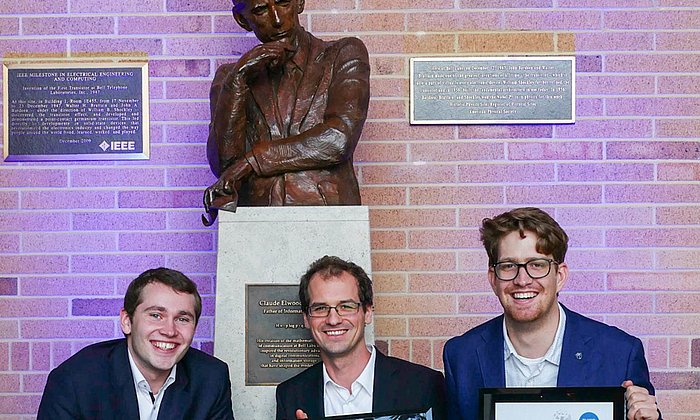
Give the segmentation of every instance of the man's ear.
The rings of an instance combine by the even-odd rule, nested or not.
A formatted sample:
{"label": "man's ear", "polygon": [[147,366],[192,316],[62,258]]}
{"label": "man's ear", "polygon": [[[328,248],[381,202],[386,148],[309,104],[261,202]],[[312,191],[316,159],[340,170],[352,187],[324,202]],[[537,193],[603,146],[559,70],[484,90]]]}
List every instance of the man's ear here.
{"label": "man's ear", "polygon": [[307,317],[307,314],[304,314],[303,316],[304,326],[306,329],[310,329],[310,324]]}
{"label": "man's ear", "polygon": [[125,335],[129,335],[131,332],[131,321],[127,312],[122,308],[120,311],[120,325],[122,330]]}
{"label": "man's ear", "polygon": [[233,16],[239,26],[249,32],[251,32],[252,28],[245,18],[236,10],[236,6],[234,6],[232,10]]}
{"label": "man's ear", "polygon": [[297,14],[301,14],[304,10],[305,4],[305,0],[297,0]]}

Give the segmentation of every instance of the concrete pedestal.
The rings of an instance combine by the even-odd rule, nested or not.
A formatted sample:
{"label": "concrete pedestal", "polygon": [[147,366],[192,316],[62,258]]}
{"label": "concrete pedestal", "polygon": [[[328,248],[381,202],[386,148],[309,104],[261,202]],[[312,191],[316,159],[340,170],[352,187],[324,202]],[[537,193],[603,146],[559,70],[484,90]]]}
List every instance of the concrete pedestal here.
{"label": "concrete pedestal", "polygon": [[[299,279],[313,261],[325,255],[335,255],[354,262],[371,274],[368,207],[364,206],[336,206],[330,207],[247,207],[239,208],[236,213],[219,212],[215,330],[215,355],[229,364],[232,387],[234,415],[238,418],[268,420],[275,418],[275,386],[247,386],[245,382],[246,284],[291,284],[298,285]],[[373,327],[369,325],[366,331],[367,342],[373,343],[374,339]]]}

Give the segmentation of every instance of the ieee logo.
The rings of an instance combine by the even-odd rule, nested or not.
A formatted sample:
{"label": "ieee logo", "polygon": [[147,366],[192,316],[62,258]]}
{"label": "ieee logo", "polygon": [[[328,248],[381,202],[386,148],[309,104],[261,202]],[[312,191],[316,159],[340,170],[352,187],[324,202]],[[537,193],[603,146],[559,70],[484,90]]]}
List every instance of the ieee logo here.
{"label": "ieee logo", "polygon": [[107,150],[118,151],[131,151],[135,150],[135,141],[116,141],[108,142],[104,141],[98,145],[102,150],[106,152]]}

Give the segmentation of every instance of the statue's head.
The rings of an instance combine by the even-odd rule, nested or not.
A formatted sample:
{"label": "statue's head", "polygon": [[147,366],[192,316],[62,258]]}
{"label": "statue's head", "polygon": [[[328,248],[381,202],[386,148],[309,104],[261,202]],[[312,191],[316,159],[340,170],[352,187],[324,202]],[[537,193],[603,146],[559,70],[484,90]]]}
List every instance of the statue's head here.
{"label": "statue's head", "polygon": [[233,15],[237,23],[245,30],[254,32],[257,38],[263,43],[273,41],[287,39],[292,41],[301,29],[301,25],[299,21],[299,15],[304,11],[305,0],[233,0]]}

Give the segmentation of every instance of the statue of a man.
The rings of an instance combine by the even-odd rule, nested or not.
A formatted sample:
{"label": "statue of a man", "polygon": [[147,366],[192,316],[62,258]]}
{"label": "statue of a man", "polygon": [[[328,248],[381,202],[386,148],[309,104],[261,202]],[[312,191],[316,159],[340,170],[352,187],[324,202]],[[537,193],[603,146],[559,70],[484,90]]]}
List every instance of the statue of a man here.
{"label": "statue of a man", "polygon": [[204,203],[212,218],[216,216],[215,208],[235,210],[237,204],[245,206],[318,205],[360,205],[360,193],[353,167],[352,157],[367,115],[370,69],[367,48],[358,38],[345,38],[331,42],[322,41],[305,30],[299,22],[299,15],[304,9],[304,0],[233,0],[233,16],[241,27],[254,33],[261,43],[246,53],[235,63],[223,65],[217,69],[210,93],[211,119],[207,150],[210,167],[219,180],[205,190]]}

